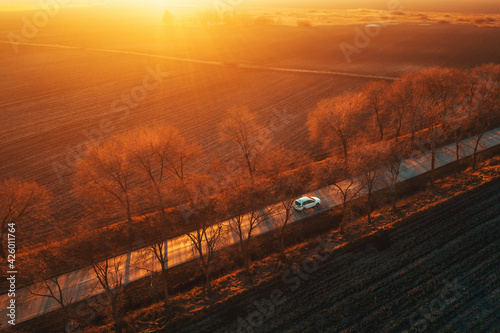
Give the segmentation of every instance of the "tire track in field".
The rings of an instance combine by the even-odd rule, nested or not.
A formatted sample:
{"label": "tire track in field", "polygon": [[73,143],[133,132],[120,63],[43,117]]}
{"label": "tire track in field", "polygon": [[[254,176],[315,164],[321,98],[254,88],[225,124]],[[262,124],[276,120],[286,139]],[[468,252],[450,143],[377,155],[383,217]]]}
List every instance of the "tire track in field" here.
{"label": "tire track in field", "polygon": [[367,79],[383,80],[392,81],[396,79],[395,77],[383,76],[364,74],[333,71],[315,70],[290,68],[274,67],[247,64],[227,63],[219,61],[215,61],[180,57],[167,56],[142,52],[96,48],[79,47],[56,44],[24,43],[18,42],[0,41],[0,44],[19,45],[24,45],[42,47],[79,50],[131,55],[175,61],[181,62],[215,66],[225,66],[245,69],[269,71],[280,72],[297,73],[323,75],[328,75]]}

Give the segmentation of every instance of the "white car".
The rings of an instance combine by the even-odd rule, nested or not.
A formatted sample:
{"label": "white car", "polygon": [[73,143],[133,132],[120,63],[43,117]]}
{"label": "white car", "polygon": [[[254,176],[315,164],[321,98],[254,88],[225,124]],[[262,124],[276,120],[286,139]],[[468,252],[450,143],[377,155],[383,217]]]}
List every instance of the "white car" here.
{"label": "white car", "polygon": [[320,204],[321,204],[321,200],[319,198],[315,197],[301,197],[294,202],[293,208],[298,211],[303,211],[304,209],[313,208]]}

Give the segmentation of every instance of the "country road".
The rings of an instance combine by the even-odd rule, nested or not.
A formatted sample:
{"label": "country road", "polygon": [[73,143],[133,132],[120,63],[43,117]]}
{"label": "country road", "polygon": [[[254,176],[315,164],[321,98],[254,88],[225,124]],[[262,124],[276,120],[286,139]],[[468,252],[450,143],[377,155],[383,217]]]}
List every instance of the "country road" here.
{"label": "country road", "polygon": [[[99,285],[92,268],[88,267],[63,275],[59,279],[66,299],[75,302],[102,293],[103,289]],[[144,248],[118,257],[114,259],[119,262],[121,275],[126,284],[148,276],[150,272],[160,270],[159,264],[153,259],[151,253]],[[17,324],[55,310],[59,307],[58,303],[52,299],[45,297],[34,296],[25,288],[17,291]],[[187,236],[182,236],[167,240],[166,252],[169,268],[182,264],[196,258],[195,252]],[[342,202],[336,189],[333,185],[305,194],[309,196],[318,196],[323,204],[308,212],[293,212],[291,224],[305,218],[331,209]],[[430,154],[425,154],[419,157],[409,159],[403,162],[399,182],[415,177],[430,170]],[[262,234],[276,229],[280,222],[280,215],[285,213],[271,205],[261,210],[269,215],[266,219],[255,231],[254,235]],[[485,133],[479,150],[483,150],[500,145],[500,127]],[[453,162],[455,154],[453,143],[440,150],[436,157],[436,167],[440,167]],[[468,138],[463,141],[461,155],[464,157],[472,155],[474,138]],[[235,244],[239,241],[236,234],[227,233],[221,243],[220,248]],[[6,309],[3,305],[0,312],[1,326],[6,326]],[[7,294],[2,294],[0,298],[0,304],[7,304],[8,300]],[[226,221],[222,223],[227,226],[230,221]]]}
{"label": "country road", "polygon": [[353,73],[333,71],[314,70],[261,66],[260,65],[242,64],[230,64],[223,62],[189,58],[175,57],[141,52],[96,48],[84,48],[76,46],[69,46],[57,44],[22,43],[18,42],[0,41],[0,44],[6,44],[20,46],[31,46],[52,48],[80,50],[84,49],[90,51],[109,53],[132,55],[158,59],[207,65],[218,66],[233,66],[238,68],[247,69],[269,71],[310,74],[338,76],[382,80],[393,81],[395,77],[372,75],[357,73]]}

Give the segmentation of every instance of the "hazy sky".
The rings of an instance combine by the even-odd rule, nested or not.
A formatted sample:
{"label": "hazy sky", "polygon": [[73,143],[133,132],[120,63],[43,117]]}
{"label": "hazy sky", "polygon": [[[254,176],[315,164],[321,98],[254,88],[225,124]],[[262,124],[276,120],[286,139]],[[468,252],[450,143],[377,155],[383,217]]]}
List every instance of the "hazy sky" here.
{"label": "hazy sky", "polygon": [[[392,0],[286,0],[65,0],[60,2],[66,2],[71,5],[92,4],[106,3],[109,4],[131,4],[145,6],[148,4],[156,6],[160,5],[164,6],[207,5],[209,6],[218,1],[225,2],[239,3],[243,6],[263,5],[277,7],[298,7],[321,8],[336,8],[340,9],[359,8],[387,9],[393,4],[400,5],[402,10],[413,11],[437,11],[490,12],[500,13],[500,0]],[[36,5],[41,2],[49,2],[52,0],[0,0],[0,4],[16,4],[20,5],[25,4]]]}

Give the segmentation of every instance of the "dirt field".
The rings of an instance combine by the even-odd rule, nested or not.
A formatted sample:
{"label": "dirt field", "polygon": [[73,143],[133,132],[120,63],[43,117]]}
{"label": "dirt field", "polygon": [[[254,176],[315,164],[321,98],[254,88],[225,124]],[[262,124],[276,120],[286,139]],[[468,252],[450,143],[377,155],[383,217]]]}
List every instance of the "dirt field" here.
{"label": "dirt field", "polygon": [[[36,181],[47,186],[55,195],[56,219],[71,222],[79,217],[80,211],[70,194],[71,168],[89,142],[101,141],[113,134],[152,124],[168,124],[179,128],[184,135],[201,144],[206,153],[201,165],[215,155],[228,160],[235,152],[217,143],[217,127],[230,107],[246,105],[260,116],[264,124],[273,125],[273,137],[281,144],[319,154],[319,150],[308,142],[305,122],[307,115],[320,100],[363,85],[368,79],[244,69],[233,65],[213,66],[162,60],[141,55],[130,55],[89,50],[84,48],[103,48],[232,63],[305,69],[317,69],[376,75],[392,76],[434,65],[468,68],[500,59],[498,28],[483,28],[442,24],[423,26],[407,24],[387,27],[347,63],[339,47],[340,42],[354,43],[354,26],[327,26],[308,28],[281,26],[217,27],[211,29],[198,27],[166,28],[160,25],[136,23],[124,30],[121,21],[106,21],[100,15],[78,14],[68,9],[54,18],[31,39],[30,43],[70,45],[83,47],[77,50],[21,45],[17,54],[9,44],[0,44],[0,55],[2,59],[0,93],[0,179],[15,177]],[[150,90],[125,112],[124,103],[155,69],[169,73],[157,88]],[[10,32],[21,34],[23,13],[0,13],[0,35],[6,36]],[[38,226],[38,232],[46,232],[50,226]],[[68,22],[80,23],[68,26]]]}
{"label": "dirt field", "polygon": [[[335,251],[315,269],[313,265],[305,266],[264,288],[250,292],[228,307],[219,308],[193,325],[183,328],[180,332],[400,332],[494,332],[500,326],[499,307],[498,273],[500,244],[496,236],[500,230],[499,218],[500,180],[492,182],[401,222],[399,226],[366,241],[358,242],[345,249]],[[273,308],[269,304],[271,299],[278,300]]]}

